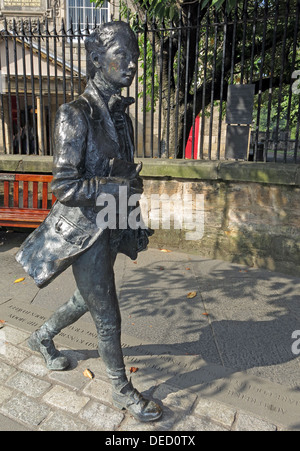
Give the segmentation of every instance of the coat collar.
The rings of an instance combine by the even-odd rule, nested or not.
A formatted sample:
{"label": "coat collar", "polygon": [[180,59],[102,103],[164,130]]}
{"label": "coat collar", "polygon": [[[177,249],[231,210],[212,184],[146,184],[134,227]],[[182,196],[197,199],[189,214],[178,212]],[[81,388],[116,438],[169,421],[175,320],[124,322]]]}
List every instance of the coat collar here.
{"label": "coat collar", "polygon": [[119,141],[116,129],[107,106],[101,94],[101,93],[95,85],[92,80],[89,80],[86,89],[82,95],[88,102],[91,109],[91,118],[96,121],[100,121],[102,126],[105,131],[114,142],[119,145]]}

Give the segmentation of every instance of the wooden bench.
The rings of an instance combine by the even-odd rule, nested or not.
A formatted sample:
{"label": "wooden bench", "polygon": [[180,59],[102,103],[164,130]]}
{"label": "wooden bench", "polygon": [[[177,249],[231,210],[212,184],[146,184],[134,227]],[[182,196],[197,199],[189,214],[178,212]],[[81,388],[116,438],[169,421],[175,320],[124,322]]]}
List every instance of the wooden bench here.
{"label": "wooden bench", "polygon": [[52,205],[56,200],[53,194],[51,198],[49,183],[51,183],[53,176],[49,175],[23,174],[18,174],[0,173],[0,186],[1,192],[0,197],[3,201],[0,206],[0,227],[11,227],[36,228],[44,221],[48,214]]}

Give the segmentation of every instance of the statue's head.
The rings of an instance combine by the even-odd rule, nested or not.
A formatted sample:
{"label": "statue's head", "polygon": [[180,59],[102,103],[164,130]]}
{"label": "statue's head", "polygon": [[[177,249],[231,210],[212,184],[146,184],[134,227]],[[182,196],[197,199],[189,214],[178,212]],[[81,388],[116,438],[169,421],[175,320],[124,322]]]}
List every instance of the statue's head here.
{"label": "statue's head", "polygon": [[127,23],[119,21],[103,24],[93,32],[90,36],[86,38],[85,44],[87,53],[87,76],[92,79],[100,72],[102,77],[110,84],[117,89],[130,86],[136,73],[139,54],[138,42],[135,34]]}

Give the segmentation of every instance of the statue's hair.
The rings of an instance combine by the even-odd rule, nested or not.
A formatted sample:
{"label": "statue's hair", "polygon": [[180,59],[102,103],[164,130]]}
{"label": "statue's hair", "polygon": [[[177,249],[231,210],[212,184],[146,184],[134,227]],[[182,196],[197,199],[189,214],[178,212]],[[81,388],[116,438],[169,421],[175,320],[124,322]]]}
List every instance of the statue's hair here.
{"label": "statue's hair", "polygon": [[132,39],[137,42],[137,39],[135,34],[127,23],[120,21],[111,22],[105,23],[96,28],[91,35],[88,36],[85,41],[85,46],[87,53],[87,74],[89,78],[94,78],[96,70],[93,62],[91,58],[92,53],[96,51],[99,54],[104,53],[115,42],[117,34],[121,33],[125,33]]}

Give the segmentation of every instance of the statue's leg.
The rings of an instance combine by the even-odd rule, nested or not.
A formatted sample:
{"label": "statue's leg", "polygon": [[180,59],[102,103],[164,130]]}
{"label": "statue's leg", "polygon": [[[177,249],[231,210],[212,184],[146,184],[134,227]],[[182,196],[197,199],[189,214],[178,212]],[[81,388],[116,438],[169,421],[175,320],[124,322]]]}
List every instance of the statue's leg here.
{"label": "statue's leg", "polygon": [[48,369],[59,371],[65,370],[69,365],[68,359],[56,349],[53,342],[53,338],[63,329],[74,323],[88,311],[88,309],[79,291],[77,289],[69,301],[59,308],[41,327],[41,328],[32,334],[28,341],[28,345],[32,350],[40,352],[45,359],[46,363]]}
{"label": "statue's leg", "polygon": [[73,265],[73,271],[77,286],[88,307],[96,326],[98,337],[99,354],[106,366],[107,373],[112,383],[113,389],[113,400],[115,405],[120,408],[127,408],[131,414],[141,421],[152,421],[158,419],[162,413],[161,408],[155,403],[144,398],[132,385],[127,379],[121,343],[121,316],[116,292],[113,267],[115,258],[115,254],[111,250],[109,236],[110,231],[107,230],[94,246],[79,258]]}
{"label": "statue's leg", "polygon": [[97,242],[73,264],[73,271],[77,287],[89,310],[96,326],[98,337],[98,343],[99,353],[106,366],[108,374],[111,379],[114,386],[119,386],[123,384],[127,381],[123,356],[121,345],[121,317],[116,292],[113,267],[115,258],[111,254],[109,243],[109,230],[107,230]]}

